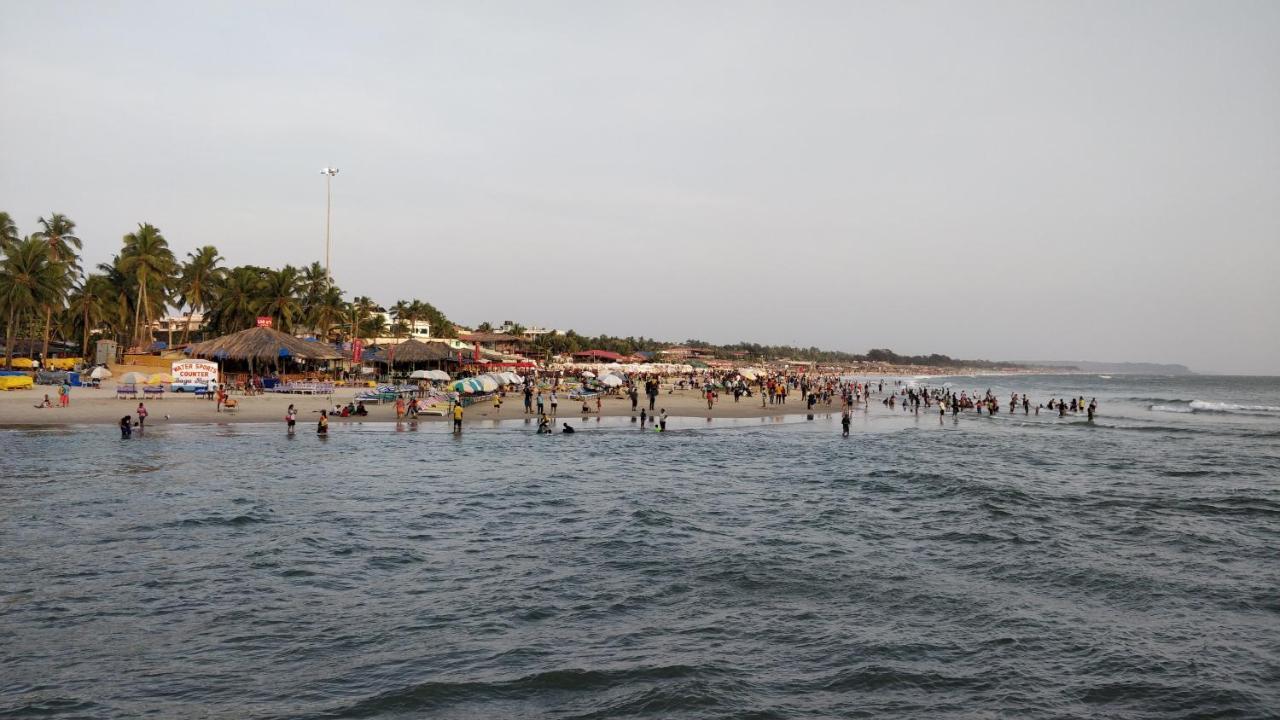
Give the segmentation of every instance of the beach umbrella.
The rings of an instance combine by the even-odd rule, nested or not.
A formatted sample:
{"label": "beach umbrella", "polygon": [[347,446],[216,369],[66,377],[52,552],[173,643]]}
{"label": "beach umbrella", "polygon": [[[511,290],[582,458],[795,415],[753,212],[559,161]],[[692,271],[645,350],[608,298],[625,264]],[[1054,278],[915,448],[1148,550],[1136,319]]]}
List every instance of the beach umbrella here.
{"label": "beach umbrella", "polygon": [[589,370],[585,370],[581,372],[581,377],[587,377],[592,378],[596,377],[596,374]]}
{"label": "beach umbrella", "polygon": [[130,372],[125,374],[119,379],[119,383],[127,385],[134,384],[144,384],[148,381],[148,376],[139,372]]}
{"label": "beach umbrella", "polygon": [[89,376],[92,379],[107,379],[112,377],[113,373],[108,369],[104,367],[96,367],[91,372]]}
{"label": "beach umbrella", "polygon": [[483,375],[476,379],[479,384],[480,382],[481,391],[488,392],[496,391],[499,387],[499,383],[491,376],[487,375]]}
{"label": "beach umbrella", "polygon": [[427,372],[427,378],[432,380],[443,381],[447,381],[451,379],[449,374],[447,372],[440,370],[431,370]]}
{"label": "beach umbrella", "polygon": [[598,381],[602,384],[609,387],[619,387],[624,384],[624,380],[616,375],[610,374],[603,377]]}
{"label": "beach umbrella", "polygon": [[409,376],[410,379],[430,379],[429,371],[423,370],[417,370],[410,373]]}
{"label": "beach umbrella", "polygon": [[159,385],[173,382],[172,376],[166,373],[158,373],[152,375],[146,382],[150,385]]}

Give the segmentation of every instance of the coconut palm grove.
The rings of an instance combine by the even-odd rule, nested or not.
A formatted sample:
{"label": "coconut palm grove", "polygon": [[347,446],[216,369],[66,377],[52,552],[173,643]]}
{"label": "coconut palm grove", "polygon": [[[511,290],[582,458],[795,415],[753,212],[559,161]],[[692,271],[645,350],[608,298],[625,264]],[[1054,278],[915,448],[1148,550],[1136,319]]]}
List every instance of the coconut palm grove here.
{"label": "coconut palm grove", "polygon": [[[37,218],[26,235],[8,212],[0,211],[0,325],[4,342],[4,367],[11,367],[14,356],[46,358],[74,351],[87,358],[96,339],[114,339],[122,351],[147,352],[161,343],[178,346],[253,327],[261,317],[269,318],[275,330],[337,344],[380,336],[407,337],[415,322],[426,321],[437,338],[457,338],[458,328],[438,307],[423,299],[399,299],[386,305],[366,296],[350,297],[331,280],[318,260],[304,266],[285,265],[279,268],[232,264],[214,246],[206,245],[184,252],[173,247],[161,228],[143,221],[123,234],[111,261],[86,269],[80,259],[84,244],[71,217],[58,211]],[[812,362],[868,362],[931,367],[1013,367],[1012,363],[954,359],[940,354],[907,356],[885,349],[873,349],[864,354],[747,342],[721,345],[690,338],[679,344],[734,356],[763,360],[790,358]],[[526,352],[542,359],[590,349],[625,355],[663,350],[677,344],[640,336],[586,335],[570,330],[531,336]],[[156,334],[156,321],[175,310],[185,318],[176,334],[161,340]],[[484,333],[496,329],[492,323],[482,321],[474,330]],[[514,335],[523,334],[524,327],[513,323],[506,328]]]}

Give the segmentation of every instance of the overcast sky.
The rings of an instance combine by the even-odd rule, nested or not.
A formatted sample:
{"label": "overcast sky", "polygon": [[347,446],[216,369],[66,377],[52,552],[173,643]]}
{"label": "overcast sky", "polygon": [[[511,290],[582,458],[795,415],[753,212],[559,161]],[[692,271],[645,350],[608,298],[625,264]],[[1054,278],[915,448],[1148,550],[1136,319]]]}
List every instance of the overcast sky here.
{"label": "overcast sky", "polygon": [[583,2],[242,3],[8,2],[0,6],[0,204],[30,233],[38,216],[57,210],[77,220],[89,264],[106,260],[141,220],[158,225],[178,254],[213,243],[232,264],[304,264],[324,258],[324,165],[342,169],[333,182],[334,275],[343,289],[388,303],[417,296],[462,323],[510,320],[593,333],[811,345],[856,351],[877,347],[969,357],[1183,362],[1200,371],[1280,373],[1280,3],[1272,2]]}

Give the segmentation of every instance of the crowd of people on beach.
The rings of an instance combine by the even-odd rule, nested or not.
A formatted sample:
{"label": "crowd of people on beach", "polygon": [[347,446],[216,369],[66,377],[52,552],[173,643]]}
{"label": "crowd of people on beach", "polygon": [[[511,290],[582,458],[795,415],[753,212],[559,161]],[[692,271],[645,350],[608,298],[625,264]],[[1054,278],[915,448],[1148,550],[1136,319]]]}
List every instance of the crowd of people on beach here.
{"label": "crowd of people on beach", "polygon": [[[1056,411],[1061,418],[1083,412],[1092,423],[1098,407],[1096,398],[1086,403],[1084,396],[1050,399],[1045,403],[1034,403],[1027,393],[1012,392],[1005,403],[992,391],[955,391],[949,382],[935,388],[912,380],[873,381],[831,373],[780,372],[751,377],[728,371],[706,371],[677,376],[637,376],[627,378],[625,384],[588,393],[576,390],[569,394],[562,375],[538,379],[531,376],[513,392],[523,397],[523,413],[537,419],[537,434],[552,434],[558,420],[560,400],[567,395],[581,400],[581,415],[603,414],[603,399],[607,394],[630,402],[631,417],[638,427],[665,433],[668,423],[667,410],[656,405],[664,384],[668,394],[681,390],[697,390],[711,412],[723,394],[732,396],[735,403],[759,395],[761,408],[786,405],[790,397],[798,397],[801,407],[812,416],[820,407],[831,414],[839,403],[843,436],[849,436],[854,411],[868,410],[873,397],[885,408],[918,414],[936,409],[940,422],[950,413],[954,418],[963,413],[994,416],[1002,412],[1040,415],[1041,410]],[[317,411],[316,434],[327,435],[331,418],[367,417],[370,412],[362,400],[353,400]],[[427,409],[417,396],[399,396],[394,402],[395,421],[416,422]],[[135,413],[120,419],[122,438],[144,429],[148,410],[140,402]],[[444,415],[451,420],[454,433],[462,433],[466,401],[455,393]],[[290,403],[284,417],[289,434],[295,432],[299,410]],[[499,413],[508,392],[504,389],[485,397]],[[218,409],[234,407],[221,386],[213,395]],[[70,387],[59,388],[59,408],[68,406]],[[575,427],[561,420],[561,434],[576,433]],[[41,407],[54,407],[48,395]],[[439,416],[442,411],[434,408],[430,412]]]}

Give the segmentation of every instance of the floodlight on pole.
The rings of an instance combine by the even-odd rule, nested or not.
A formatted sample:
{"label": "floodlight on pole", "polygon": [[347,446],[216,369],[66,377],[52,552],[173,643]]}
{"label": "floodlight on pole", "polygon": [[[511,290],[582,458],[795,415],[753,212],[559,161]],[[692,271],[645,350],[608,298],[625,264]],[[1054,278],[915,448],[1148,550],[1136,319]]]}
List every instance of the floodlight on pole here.
{"label": "floodlight on pole", "polygon": [[338,174],[339,169],[326,167],[319,172],[326,177],[326,217],[325,240],[325,264],[326,278],[329,284],[332,285],[332,277],[330,269],[330,228],[331,206],[331,179]]}

